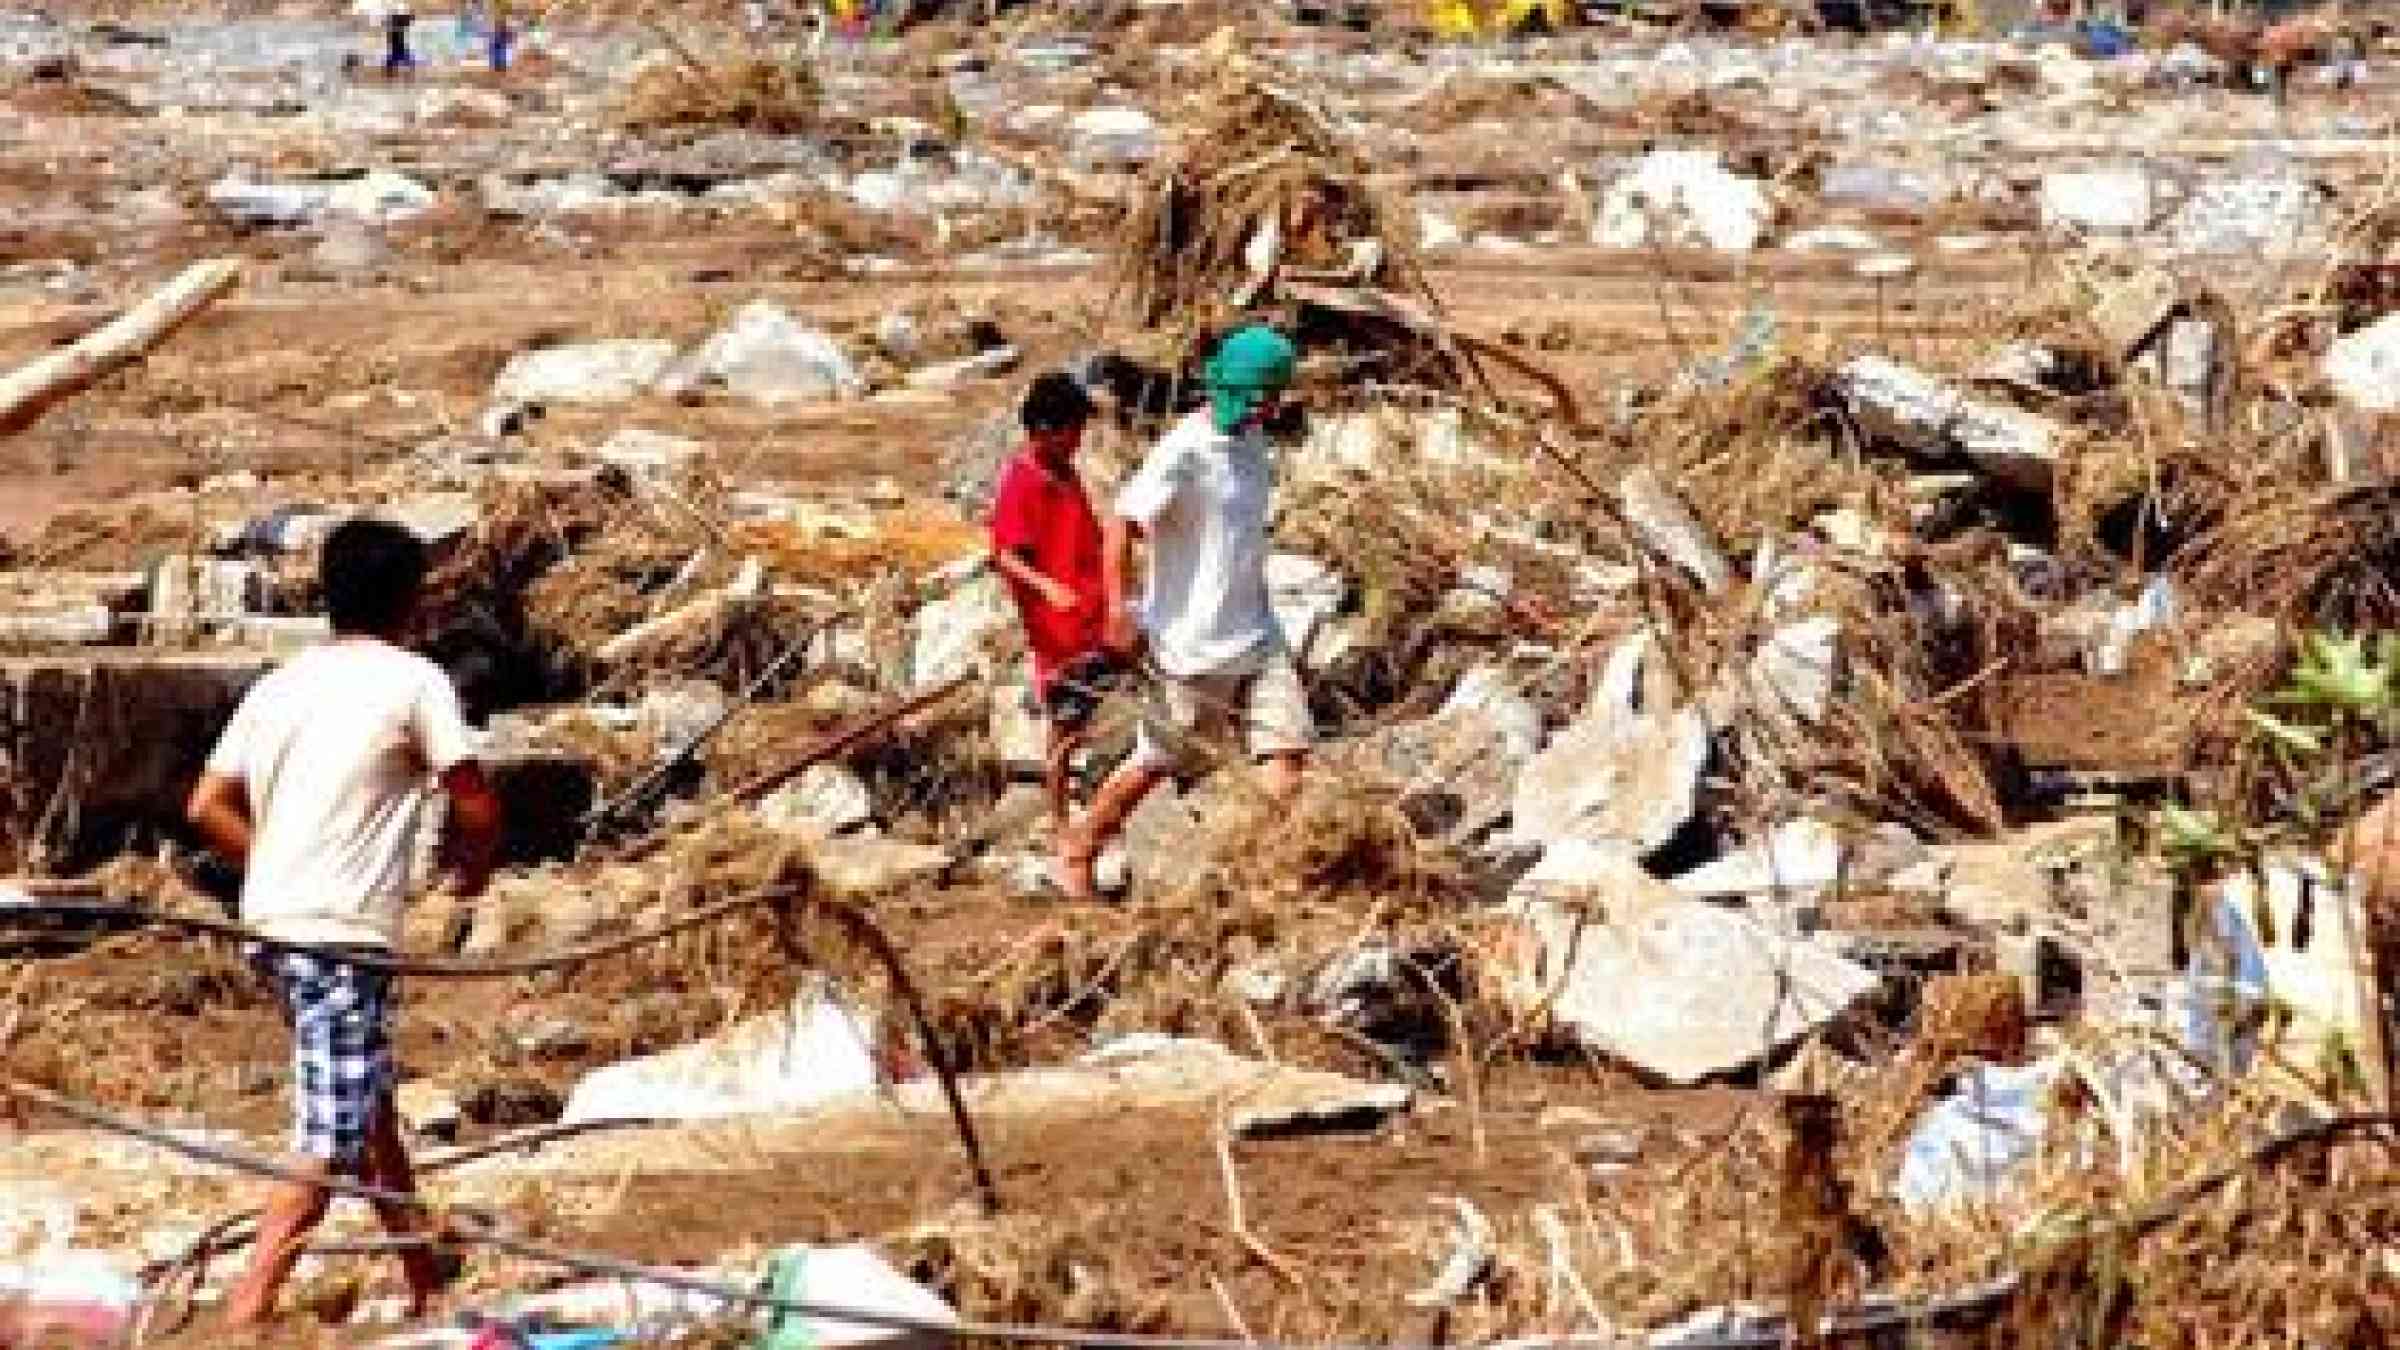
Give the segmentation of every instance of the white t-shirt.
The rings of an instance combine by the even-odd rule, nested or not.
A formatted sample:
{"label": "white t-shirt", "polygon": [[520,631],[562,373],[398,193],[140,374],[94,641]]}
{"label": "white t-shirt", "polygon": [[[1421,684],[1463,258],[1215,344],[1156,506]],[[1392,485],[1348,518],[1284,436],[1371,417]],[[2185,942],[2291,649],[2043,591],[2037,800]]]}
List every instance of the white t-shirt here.
{"label": "white t-shirt", "polygon": [[244,780],[255,832],[240,902],[243,922],[263,934],[288,941],[390,947],[398,937],[421,821],[439,775],[470,756],[472,748],[456,694],[443,670],[426,659],[376,640],[347,639],[312,649],[262,679],[245,697],[208,762],[208,771]]}
{"label": "white t-shirt", "polygon": [[1161,439],[1119,492],[1116,513],[1145,527],[1150,557],[1140,613],[1158,664],[1170,675],[1184,678],[1247,669],[1284,641],[1271,607],[1265,576],[1273,476],[1266,439],[1255,427],[1231,435],[1218,432],[1205,408],[1188,416]]}

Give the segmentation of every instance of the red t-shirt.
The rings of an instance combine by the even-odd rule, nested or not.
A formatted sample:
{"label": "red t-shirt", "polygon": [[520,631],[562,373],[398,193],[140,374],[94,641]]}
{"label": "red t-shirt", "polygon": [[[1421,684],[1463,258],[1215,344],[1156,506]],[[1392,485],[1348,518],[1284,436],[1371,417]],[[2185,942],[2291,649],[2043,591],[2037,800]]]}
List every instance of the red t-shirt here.
{"label": "red t-shirt", "polygon": [[1053,676],[1068,663],[1101,647],[1105,612],[1101,565],[1102,531],[1079,478],[1070,470],[1057,475],[1029,451],[1022,451],[1008,462],[998,481],[990,526],[994,553],[1014,553],[1040,573],[1069,587],[1079,602],[1070,609],[1053,608],[1040,594],[1011,580],[1009,585],[1023,620],[1032,657],[1037,692],[1045,692]]}

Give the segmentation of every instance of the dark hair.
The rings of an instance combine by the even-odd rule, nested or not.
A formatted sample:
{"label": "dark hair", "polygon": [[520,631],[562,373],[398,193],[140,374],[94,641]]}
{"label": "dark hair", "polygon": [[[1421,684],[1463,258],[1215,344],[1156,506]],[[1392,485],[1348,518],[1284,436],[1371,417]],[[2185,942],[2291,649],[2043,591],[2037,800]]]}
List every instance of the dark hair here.
{"label": "dark hair", "polygon": [[1066,373],[1053,371],[1035,378],[1027,392],[1021,408],[1021,424],[1027,432],[1055,431],[1080,426],[1089,421],[1095,410],[1094,401],[1077,380]]}
{"label": "dark hair", "polygon": [[428,570],[427,548],[413,532],[390,521],[361,517],[345,521],[327,536],[322,550],[320,578],[332,627],[337,633],[387,635],[406,623]]}

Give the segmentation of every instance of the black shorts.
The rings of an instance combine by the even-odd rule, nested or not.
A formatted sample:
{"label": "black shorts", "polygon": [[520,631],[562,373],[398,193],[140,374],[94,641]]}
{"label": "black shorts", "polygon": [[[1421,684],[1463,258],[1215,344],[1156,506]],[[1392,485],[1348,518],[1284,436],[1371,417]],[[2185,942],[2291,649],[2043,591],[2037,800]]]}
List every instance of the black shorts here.
{"label": "black shorts", "polygon": [[1089,724],[1110,692],[1115,688],[1119,672],[1104,654],[1094,653],[1076,659],[1055,674],[1039,699],[1039,708],[1044,717],[1065,731],[1079,731]]}

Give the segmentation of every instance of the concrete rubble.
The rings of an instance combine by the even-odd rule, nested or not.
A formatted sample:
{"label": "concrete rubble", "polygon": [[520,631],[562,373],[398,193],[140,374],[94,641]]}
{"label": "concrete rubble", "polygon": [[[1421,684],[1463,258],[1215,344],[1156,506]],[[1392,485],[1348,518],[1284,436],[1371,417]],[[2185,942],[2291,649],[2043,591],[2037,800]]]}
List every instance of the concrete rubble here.
{"label": "concrete rubble", "polygon": [[1513,905],[1528,934],[1510,976],[1523,1007],[1548,1006],[1552,1017],[1593,1048],[1666,1082],[1687,1085],[1750,1066],[1837,1018],[1877,986],[1874,974],[1820,947],[1779,936],[1758,922],[1728,910],[1687,899],[1645,873],[1628,852],[1581,841],[1552,847],[1521,882]]}
{"label": "concrete rubble", "polygon": [[1644,854],[1664,846],[1693,815],[1700,776],[1710,754],[1708,723],[1695,709],[1670,712],[1587,716],[1559,731],[1526,766],[1517,783],[1512,829],[1517,839],[1540,844],[1619,844]]}
{"label": "concrete rubble", "polygon": [[874,1086],[877,1078],[874,1037],[852,1011],[816,998],[740,1024],[709,1040],[691,1043],[651,1057],[614,1064],[586,1076],[569,1096],[562,1119],[566,1123],[622,1118],[695,1120],[732,1116],[789,1114]]}
{"label": "concrete rubble", "polygon": [[2061,430],[2039,415],[1971,397],[1927,373],[1881,356],[1862,356],[1844,365],[1836,377],[1837,386],[1864,433],[1915,453],[1934,456],[1957,455],[2009,485],[2031,490],[2047,488],[2060,450]]}

